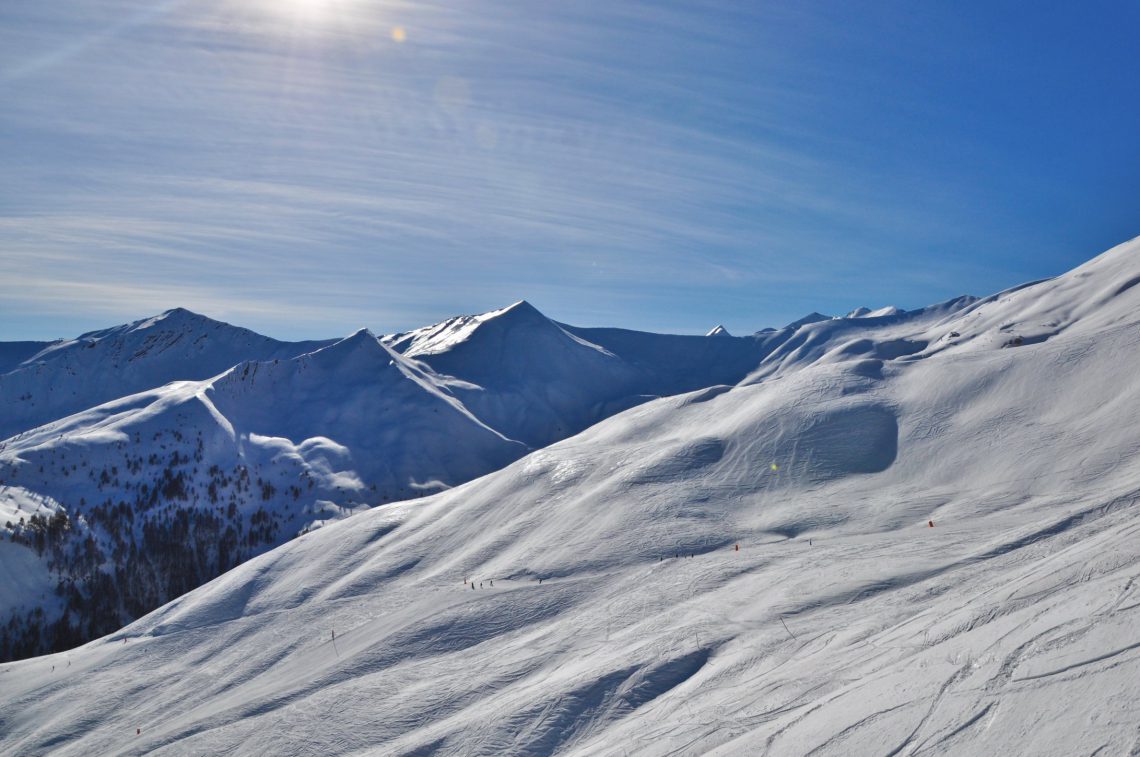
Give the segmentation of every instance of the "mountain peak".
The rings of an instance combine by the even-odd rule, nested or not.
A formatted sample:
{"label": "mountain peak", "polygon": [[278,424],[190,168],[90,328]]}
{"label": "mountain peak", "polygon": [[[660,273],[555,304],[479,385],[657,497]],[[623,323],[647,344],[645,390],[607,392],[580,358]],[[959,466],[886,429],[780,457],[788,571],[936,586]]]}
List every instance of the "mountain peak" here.
{"label": "mountain peak", "polygon": [[715,327],[706,334],[707,337],[726,337],[731,335],[726,328],[722,325],[718,325]]}
{"label": "mountain peak", "polygon": [[383,357],[386,361],[392,359],[393,355],[368,328],[361,328],[350,335],[314,353],[326,358],[333,356],[342,357],[349,354],[375,354]]}
{"label": "mountain peak", "polygon": [[215,328],[221,326],[228,326],[236,331],[240,328],[210,318],[206,316],[181,307],[177,307],[165,311],[157,315],[139,320],[121,327],[116,327],[98,332],[92,332],[91,335],[97,337],[107,336],[117,333],[126,333],[140,331],[157,327],[164,329],[176,329],[190,327],[206,327]]}
{"label": "mountain peak", "polygon": [[360,341],[376,340],[376,336],[368,327],[362,327],[340,341],[344,342],[348,342],[353,340]]}
{"label": "mountain peak", "polygon": [[825,321],[832,320],[831,316],[825,315],[818,312],[813,312],[787,325],[787,328],[795,329],[805,325]]}
{"label": "mountain peak", "polygon": [[549,321],[547,317],[526,300],[520,300],[504,308],[489,312],[481,316],[476,316],[480,321],[485,322],[496,320],[506,319],[512,322],[521,321]]}

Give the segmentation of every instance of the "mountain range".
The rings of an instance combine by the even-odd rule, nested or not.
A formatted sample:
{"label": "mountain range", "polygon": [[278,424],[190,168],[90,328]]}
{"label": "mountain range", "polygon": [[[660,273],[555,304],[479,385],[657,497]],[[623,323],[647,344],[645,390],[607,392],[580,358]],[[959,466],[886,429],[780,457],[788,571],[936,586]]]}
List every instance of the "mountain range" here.
{"label": "mountain range", "polygon": [[[1128,753],[1138,744],[1140,568],[1137,521],[1140,388],[1140,242],[1132,241],[1054,279],[912,311],[863,309],[839,318],[814,317],[748,336],[673,336],[557,324],[526,303],[401,334],[357,333],[342,340],[243,356],[205,376],[138,366],[161,383],[108,398],[81,380],[127,353],[80,345],[57,365],[33,346],[0,348],[9,366],[0,390],[34,395],[36,411],[11,417],[0,457],[0,520],[12,523],[0,548],[8,657],[62,650],[0,666],[0,734],[13,752],[508,754],[709,754]],[[205,318],[176,312],[102,333],[174,346],[138,356],[141,364],[199,340]],[[80,409],[56,399],[60,386],[92,405]],[[170,318],[188,331],[173,343],[162,324]],[[32,387],[33,369],[53,391]]]}

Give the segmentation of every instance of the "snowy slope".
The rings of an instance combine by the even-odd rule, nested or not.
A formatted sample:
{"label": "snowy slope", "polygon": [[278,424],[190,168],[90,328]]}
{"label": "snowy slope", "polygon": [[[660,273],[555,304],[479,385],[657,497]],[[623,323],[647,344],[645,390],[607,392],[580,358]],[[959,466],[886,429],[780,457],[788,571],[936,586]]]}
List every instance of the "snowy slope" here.
{"label": "snowy slope", "polygon": [[913,320],[907,340],[924,347],[892,359],[826,349],[800,369],[643,404],[483,478],[427,499],[370,510],[264,554],[105,639],[67,653],[0,666],[0,723],[6,752],[497,754],[1125,754],[1135,750],[1140,709],[1140,540],[1140,426],[1127,421],[1140,411],[1139,243],[1132,241],[1065,276]]}
{"label": "snowy slope", "polygon": [[44,350],[54,343],[50,342],[19,341],[15,342],[0,342],[0,375],[14,369],[27,359]]}
{"label": "snowy slope", "polygon": [[[327,439],[350,454],[355,484],[359,492],[371,491],[373,504],[391,499],[403,499],[456,485],[503,466],[526,453],[526,447],[490,429],[434,383],[434,378],[405,358],[387,348],[370,332],[363,330],[333,345],[292,361],[242,364],[213,382],[205,394],[240,439],[258,439],[276,454],[300,454],[300,447]],[[285,452],[286,442],[299,447]]]}
{"label": "snowy slope", "polygon": [[[453,394],[480,419],[507,436],[537,447],[562,439],[635,402],[629,398],[637,393],[638,373],[602,347],[579,338],[551,321],[527,302],[521,301],[501,310],[477,316],[464,316],[406,334],[386,338],[391,348],[430,367],[435,373],[459,379],[452,385]],[[606,406],[615,401],[621,407]]]}
{"label": "snowy slope", "polygon": [[[26,563],[31,548],[42,558],[34,576],[51,572],[48,595],[43,595],[43,581],[0,593],[0,618],[19,611],[26,628],[16,633],[0,632],[0,653],[25,648],[33,636],[56,638],[61,610],[69,614],[58,632],[70,639],[101,635],[255,555],[300,533],[360,509],[441,490],[499,468],[523,455],[527,448],[488,429],[405,359],[387,349],[369,332],[363,331],[316,352],[286,361],[245,362],[206,382],[179,382],[108,403],[22,434],[0,448],[0,521],[17,540],[0,542],[0,561]],[[112,601],[98,600],[104,575],[117,576]],[[75,586],[64,605],[54,593],[56,584]],[[61,519],[53,532],[31,520],[37,516]],[[44,610],[41,619],[27,615],[31,606]]]}
{"label": "snowy slope", "polygon": [[[869,345],[883,339],[889,352],[894,329],[915,327],[915,319],[871,319],[852,325],[832,318],[825,327],[803,326],[742,338],[659,335],[616,329],[581,329],[552,322],[524,301],[503,309],[385,338],[402,356],[366,331],[293,360],[246,361],[206,381],[178,381],[112,400],[0,441],[0,498],[17,504],[0,513],[0,559],[25,567],[34,552],[37,569],[14,568],[39,579],[12,583],[0,598],[0,659],[12,659],[76,645],[111,631],[248,558],[312,528],[372,506],[430,494],[498,469],[528,452],[528,446],[543,446],[653,397],[736,383],[759,367],[786,373],[811,364],[858,331]],[[47,368],[47,388],[82,362],[91,373],[113,375],[122,364],[99,362],[112,347],[122,352],[124,340],[144,343],[126,364],[127,385],[202,370],[178,345],[208,326],[211,337],[195,337],[199,352],[221,362],[243,352],[289,352],[307,345],[285,345],[179,310],[45,349],[29,365]]]}
{"label": "snowy slope", "polygon": [[243,360],[285,359],[318,349],[330,342],[283,343],[179,308],[147,319],[109,329],[87,333],[75,339],[52,343],[12,364],[21,351],[11,347],[0,350],[0,437],[5,438],[111,400],[177,380],[200,380],[213,376]]}
{"label": "snowy slope", "polygon": [[764,334],[768,348],[762,362],[752,373],[751,380],[767,379],[818,362],[839,362],[870,359],[889,360],[904,359],[926,351],[930,342],[950,332],[942,326],[949,323],[977,302],[977,298],[964,296],[913,311],[900,311],[893,308],[883,309],[887,314],[816,320]]}
{"label": "snowy slope", "polygon": [[388,346],[431,367],[437,374],[456,379],[451,390],[476,416],[508,437],[539,447],[558,441],[620,411],[652,398],[740,380],[761,361],[767,349],[765,340],[752,337],[715,339],[657,334],[616,329],[580,328],[552,321],[524,300],[501,310],[475,316],[464,316],[408,333],[383,337]]}

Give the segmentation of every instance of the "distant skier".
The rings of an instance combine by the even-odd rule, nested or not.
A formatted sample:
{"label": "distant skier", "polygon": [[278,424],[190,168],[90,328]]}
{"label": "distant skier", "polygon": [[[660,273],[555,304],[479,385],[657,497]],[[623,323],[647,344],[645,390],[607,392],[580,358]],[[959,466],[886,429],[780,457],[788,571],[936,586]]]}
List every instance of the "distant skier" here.
{"label": "distant skier", "polygon": [[490,580],[490,587],[493,587],[493,580],[494,579]]}
{"label": "distant skier", "polygon": [[928,522],[928,527],[933,528],[934,526],[933,522],[934,521],[930,520]]}

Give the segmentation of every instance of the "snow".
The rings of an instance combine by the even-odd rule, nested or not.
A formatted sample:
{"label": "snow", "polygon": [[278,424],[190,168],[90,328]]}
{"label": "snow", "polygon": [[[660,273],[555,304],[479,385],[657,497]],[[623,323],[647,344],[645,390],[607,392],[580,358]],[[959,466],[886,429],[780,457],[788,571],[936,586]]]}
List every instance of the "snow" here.
{"label": "snow", "polygon": [[8,542],[0,542],[0,576],[5,577],[0,583],[0,603],[4,607],[26,612],[36,606],[46,606],[50,609],[55,609],[57,603],[54,596],[56,582],[44,563],[29,546]]}
{"label": "snow", "polygon": [[[0,419],[0,438],[6,438],[105,402],[178,380],[198,380],[209,378],[243,360],[285,359],[326,346],[329,342],[283,343],[179,308],[157,316],[102,331],[89,332],[75,339],[51,343],[26,358],[16,342],[17,347],[0,345]],[[5,363],[18,357],[24,358],[14,366]]]}
{"label": "snow", "polygon": [[[62,508],[75,512],[77,502],[100,503],[114,489],[97,483],[97,472],[117,469],[129,492],[132,484],[156,485],[173,454],[194,463],[186,478],[194,506],[212,509],[205,501],[208,483],[219,478],[210,468],[230,471],[242,466],[256,480],[272,485],[277,493],[246,505],[268,504],[286,523],[285,539],[328,518],[314,503],[324,499],[336,500],[344,513],[460,483],[499,468],[525,454],[527,448],[486,427],[410,362],[387,348],[365,330],[318,351],[289,360],[242,363],[209,380],[177,382],[119,399],[24,433],[0,444],[0,503],[22,491],[35,492],[47,502],[47,514]],[[159,452],[157,460],[131,473],[129,461],[145,438]],[[287,494],[297,484],[305,484],[296,494]]]}
{"label": "snow", "polygon": [[[744,341],[764,353],[744,380],[645,402],[481,478],[428,497],[360,512],[265,553],[106,638],[67,653],[0,665],[4,750],[22,754],[155,753],[616,754],[629,749],[644,754],[1120,754],[1135,750],[1140,713],[1140,545],[1140,441],[1137,348],[1140,344],[1140,243],[1134,240],[1061,277],[975,301],[968,298],[917,311],[808,323]],[[377,381],[446,403],[448,383],[415,364],[458,351],[500,316],[425,334],[435,352],[408,353],[418,337],[379,341],[358,335],[339,347],[357,368],[393,361]],[[591,366],[653,351],[627,331],[556,328],[573,342],[525,312],[520,320]],[[250,423],[264,414],[233,371],[211,391]],[[318,379],[274,379],[300,407],[314,397],[324,371],[319,352],[300,360]],[[299,375],[301,362],[260,365],[256,378]],[[333,459],[340,447],[313,442]]]}
{"label": "snow", "polygon": [[661,395],[674,394],[718,383],[737,382],[755,365],[766,349],[764,341],[754,338],[716,340],[720,345],[699,345],[702,338],[627,332],[617,329],[585,329],[553,322],[524,300],[484,315],[460,317],[405,334],[383,336],[385,345],[433,371],[439,383],[479,419],[507,437],[537,448],[570,436],[608,416]]}
{"label": "snow", "polygon": [[[45,606],[53,610],[58,609],[54,596],[55,582],[47,566],[30,547],[8,541],[0,541],[0,599],[0,606],[7,610],[26,611],[36,606]],[[0,493],[0,524],[10,523],[17,524],[21,519],[28,520],[34,515],[49,517],[60,507],[57,502],[20,487],[5,487]]]}
{"label": "snow", "polygon": [[47,342],[21,341],[23,342],[0,342],[0,375],[14,369],[27,359],[49,347],[53,343]]}
{"label": "snow", "polygon": [[802,326],[825,321],[833,319],[832,317],[815,311],[787,325],[785,328],[793,330],[797,329]]}

